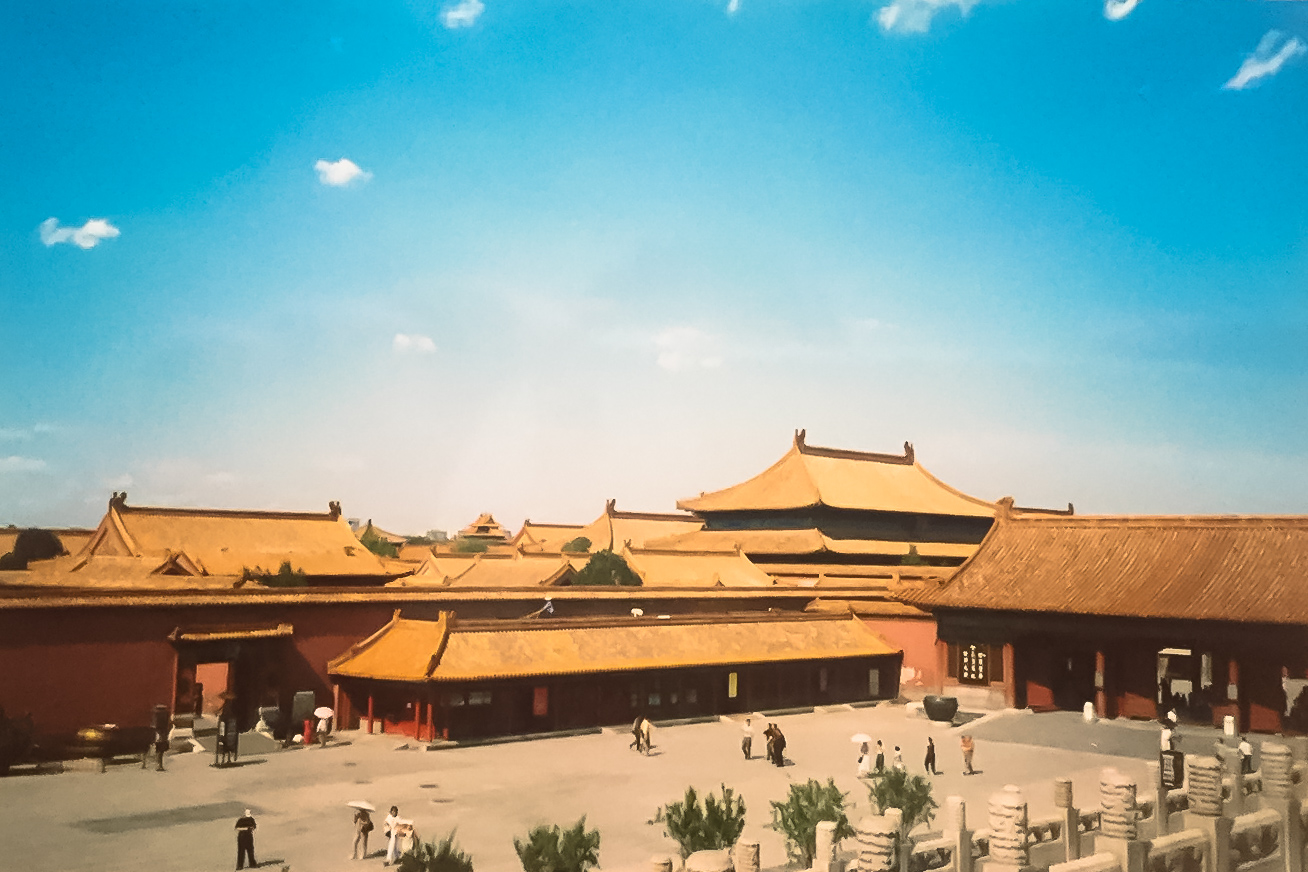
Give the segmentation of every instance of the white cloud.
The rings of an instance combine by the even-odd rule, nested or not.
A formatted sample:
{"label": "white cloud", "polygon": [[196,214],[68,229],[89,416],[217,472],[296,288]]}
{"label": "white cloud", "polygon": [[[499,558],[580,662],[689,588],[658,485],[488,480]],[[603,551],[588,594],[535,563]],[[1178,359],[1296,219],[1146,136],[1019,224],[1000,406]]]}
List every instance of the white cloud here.
{"label": "white cloud", "polygon": [[675,372],[697,369],[718,368],[723,362],[717,338],[689,325],[666,328],[654,337],[654,343],[657,349],[657,365],[664,370]]}
{"label": "white cloud", "polygon": [[740,10],[740,0],[729,0],[726,9],[727,15],[734,15]]}
{"label": "white cloud", "polygon": [[447,29],[457,29],[473,26],[483,12],[485,7],[481,0],[461,0],[456,4],[445,8],[441,14],[441,21]]}
{"label": "white cloud", "polygon": [[883,31],[901,33],[926,33],[935,15],[949,7],[957,7],[961,16],[965,17],[981,0],[893,0],[877,12],[875,18]]}
{"label": "white cloud", "polygon": [[1242,90],[1264,78],[1274,75],[1290,60],[1308,52],[1308,46],[1297,37],[1284,38],[1284,34],[1271,29],[1263,36],[1254,52],[1246,58],[1234,76],[1223,85],[1224,90]]}
{"label": "white cloud", "polygon": [[356,180],[365,182],[372,178],[372,173],[362,169],[352,161],[346,158],[333,162],[319,159],[314,166],[318,174],[320,182],[325,185],[338,187],[347,185]]}
{"label": "white cloud", "polygon": [[6,457],[0,457],[0,473],[15,472],[31,472],[44,470],[47,465],[44,460],[13,455]]}
{"label": "white cloud", "polygon": [[1113,21],[1120,21],[1129,15],[1139,4],[1142,0],[1105,0],[1103,13],[1106,18]]}
{"label": "white cloud", "polygon": [[405,334],[397,333],[394,337],[392,343],[393,350],[397,353],[422,354],[431,354],[437,350],[434,341],[428,336],[416,334]]}
{"label": "white cloud", "polygon": [[68,242],[85,249],[93,248],[102,240],[119,236],[121,231],[104,219],[90,219],[81,228],[69,227],[61,227],[58,219],[52,217],[42,222],[39,228],[41,240],[47,246]]}
{"label": "white cloud", "polygon": [[0,441],[27,441],[31,439],[32,435],[31,431],[25,429],[11,428],[0,428]]}

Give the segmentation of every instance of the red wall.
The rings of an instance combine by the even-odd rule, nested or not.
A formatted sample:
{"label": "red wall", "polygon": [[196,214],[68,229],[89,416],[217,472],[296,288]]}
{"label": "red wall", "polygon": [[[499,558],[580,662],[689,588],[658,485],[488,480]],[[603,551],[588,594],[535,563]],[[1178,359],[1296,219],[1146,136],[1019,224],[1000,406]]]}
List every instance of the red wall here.
{"label": "red wall", "polygon": [[[912,697],[935,692],[944,677],[940,672],[936,648],[937,638],[935,617],[913,618],[865,618],[863,623],[880,635],[891,645],[903,651],[903,679],[900,683],[900,695]],[[909,669],[914,670],[913,677],[909,676]]]}

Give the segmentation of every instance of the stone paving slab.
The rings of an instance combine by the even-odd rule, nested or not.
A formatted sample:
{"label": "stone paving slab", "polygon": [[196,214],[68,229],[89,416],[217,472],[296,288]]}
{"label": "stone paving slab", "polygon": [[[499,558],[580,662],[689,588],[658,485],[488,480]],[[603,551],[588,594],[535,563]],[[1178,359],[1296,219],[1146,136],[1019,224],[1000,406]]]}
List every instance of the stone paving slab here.
{"label": "stone paving slab", "polygon": [[[933,779],[939,803],[952,793],[967,799],[973,821],[983,821],[986,797],[1007,783],[1026,789],[1033,818],[1053,813],[1052,777],[1072,776],[1080,804],[1094,806],[1100,771],[1109,765],[1141,780],[1141,794],[1148,792],[1143,758],[1086,750],[1060,718],[1022,714],[976,722],[978,776],[962,777],[958,744],[959,730],[909,716],[901,705],[772,717],[787,734],[789,764],[783,768],[740,756],[740,722],[711,722],[656,728],[654,753],[645,757],[629,749],[626,734],[593,734],[432,751],[411,744],[399,751],[397,737],[343,733],[349,744],[268,754],[234,769],[214,769],[210,754],[181,754],[169,759],[167,772],[113,766],[107,773],[79,772],[0,779],[0,843],[5,845],[4,869],[25,872],[115,872],[128,869],[167,872],[234,869],[234,816],[247,806],[257,810],[256,853],[263,865],[303,872],[371,869],[381,860],[348,861],[352,834],[349,800],[365,799],[383,811],[396,804],[427,840],[453,829],[481,872],[520,869],[511,841],[538,823],[570,824],[582,815],[602,833],[600,856],[605,871],[646,870],[652,854],[676,854],[676,846],[652,820],[659,806],[681,798],[687,784],[702,792],[727,784],[744,797],[748,808],[746,834],[761,841],[764,867],[780,869],[786,862],[782,837],[769,829],[769,801],[783,799],[792,783],[831,777],[849,796],[851,819],[871,812],[866,788],[856,776],[857,747],[848,738],[861,731],[903,748],[909,770],[920,773],[926,736],[934,736],[943,773]],[[1056,747],[1047,733],[1060,735],[1066,747]]]}

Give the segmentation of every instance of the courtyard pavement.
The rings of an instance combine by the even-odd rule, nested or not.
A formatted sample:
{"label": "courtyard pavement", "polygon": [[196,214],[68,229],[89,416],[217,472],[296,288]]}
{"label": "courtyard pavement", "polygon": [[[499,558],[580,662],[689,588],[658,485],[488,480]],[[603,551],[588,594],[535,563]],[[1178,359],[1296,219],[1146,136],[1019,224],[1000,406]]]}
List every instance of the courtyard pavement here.
{"label": "courtyard pavement", "polygon": [[[398,737],[341,732],[339,745],[245,757],[237,768],[214,769],[209,753],[170,756],[164,774],[127,764],[48,775],[20,775],[0,780],[0,834],[6,871],[188,872],[235,869],[234,820],[249,806],[257,818],[256,855],[262,868],[312,872],[381,868],[380,818],[394,804],[426,841],[457,828],[457,840],[481,872],[521,870],[511,841],[538,823],[569,825],[582,815],[601,832],[600,865],[610,872],[647,869],[650,856],[676,853],[676,846],[652,820],[659,806],[681,798],[686,786],[716,791],[723,782],[745,798],[748,836],[761,841],[763,868],[783,869],[786,861],[782,836],[769,829],[771,800],[783,800],[791,783],[833,777],[847,796],[851,821],[871,812],[866,788],[856,776],[857,747],[848,738],[860,730],[884,741],[888,757],[899,744],[910,772],[920,773],[927,735],[935,738],[941,774],[933,778],[938,803],[955,794],[967,800],[970,825],[985,826],[985,800],[1007,783],[1022,787],[1034,818],[1053,813],[1052,777],[1072,776],[1079,806],[1094,807],[1100,770],[1110,766],[1140,779],[1141,795],[1151,792],[1144,762],[1157,752],[1157,725],[1105,721],[1086,725],[1076,715],[1003,712],[954,729],[930,722],[896,705],[771,717],[788,736],[786,767],[741,758],[739,722],[714,722],[655,728],[653,753],[646,758],[629,749],[630,734],[615,732],[433,750],[397,749]],[[371,860],[348,861],[353,832],[347,800],[370,800],[379,810]],[[964,731],[975,736],[977,776],[962,777],[959,738]],[[1183,729],[1189,751],[1207,753],[1217,732]],[[755,753],[761,756],[763,720],[755,718]]]}

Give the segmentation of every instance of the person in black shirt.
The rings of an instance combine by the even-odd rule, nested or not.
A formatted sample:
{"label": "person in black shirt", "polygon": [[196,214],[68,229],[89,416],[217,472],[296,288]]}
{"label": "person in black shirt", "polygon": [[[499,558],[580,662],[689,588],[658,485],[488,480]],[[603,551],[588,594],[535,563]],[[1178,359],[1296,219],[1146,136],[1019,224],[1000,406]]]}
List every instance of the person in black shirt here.
{"label": "person in black shirt", "polygon": [[254,831],[257,826],[250,809],[246,809],[244,815],[238,819],[235,825],[237,836],[237,855],[236,870],[244,869],[244,860],[248,856],[250,867],[254,869],[258,865],[254,853]]}

